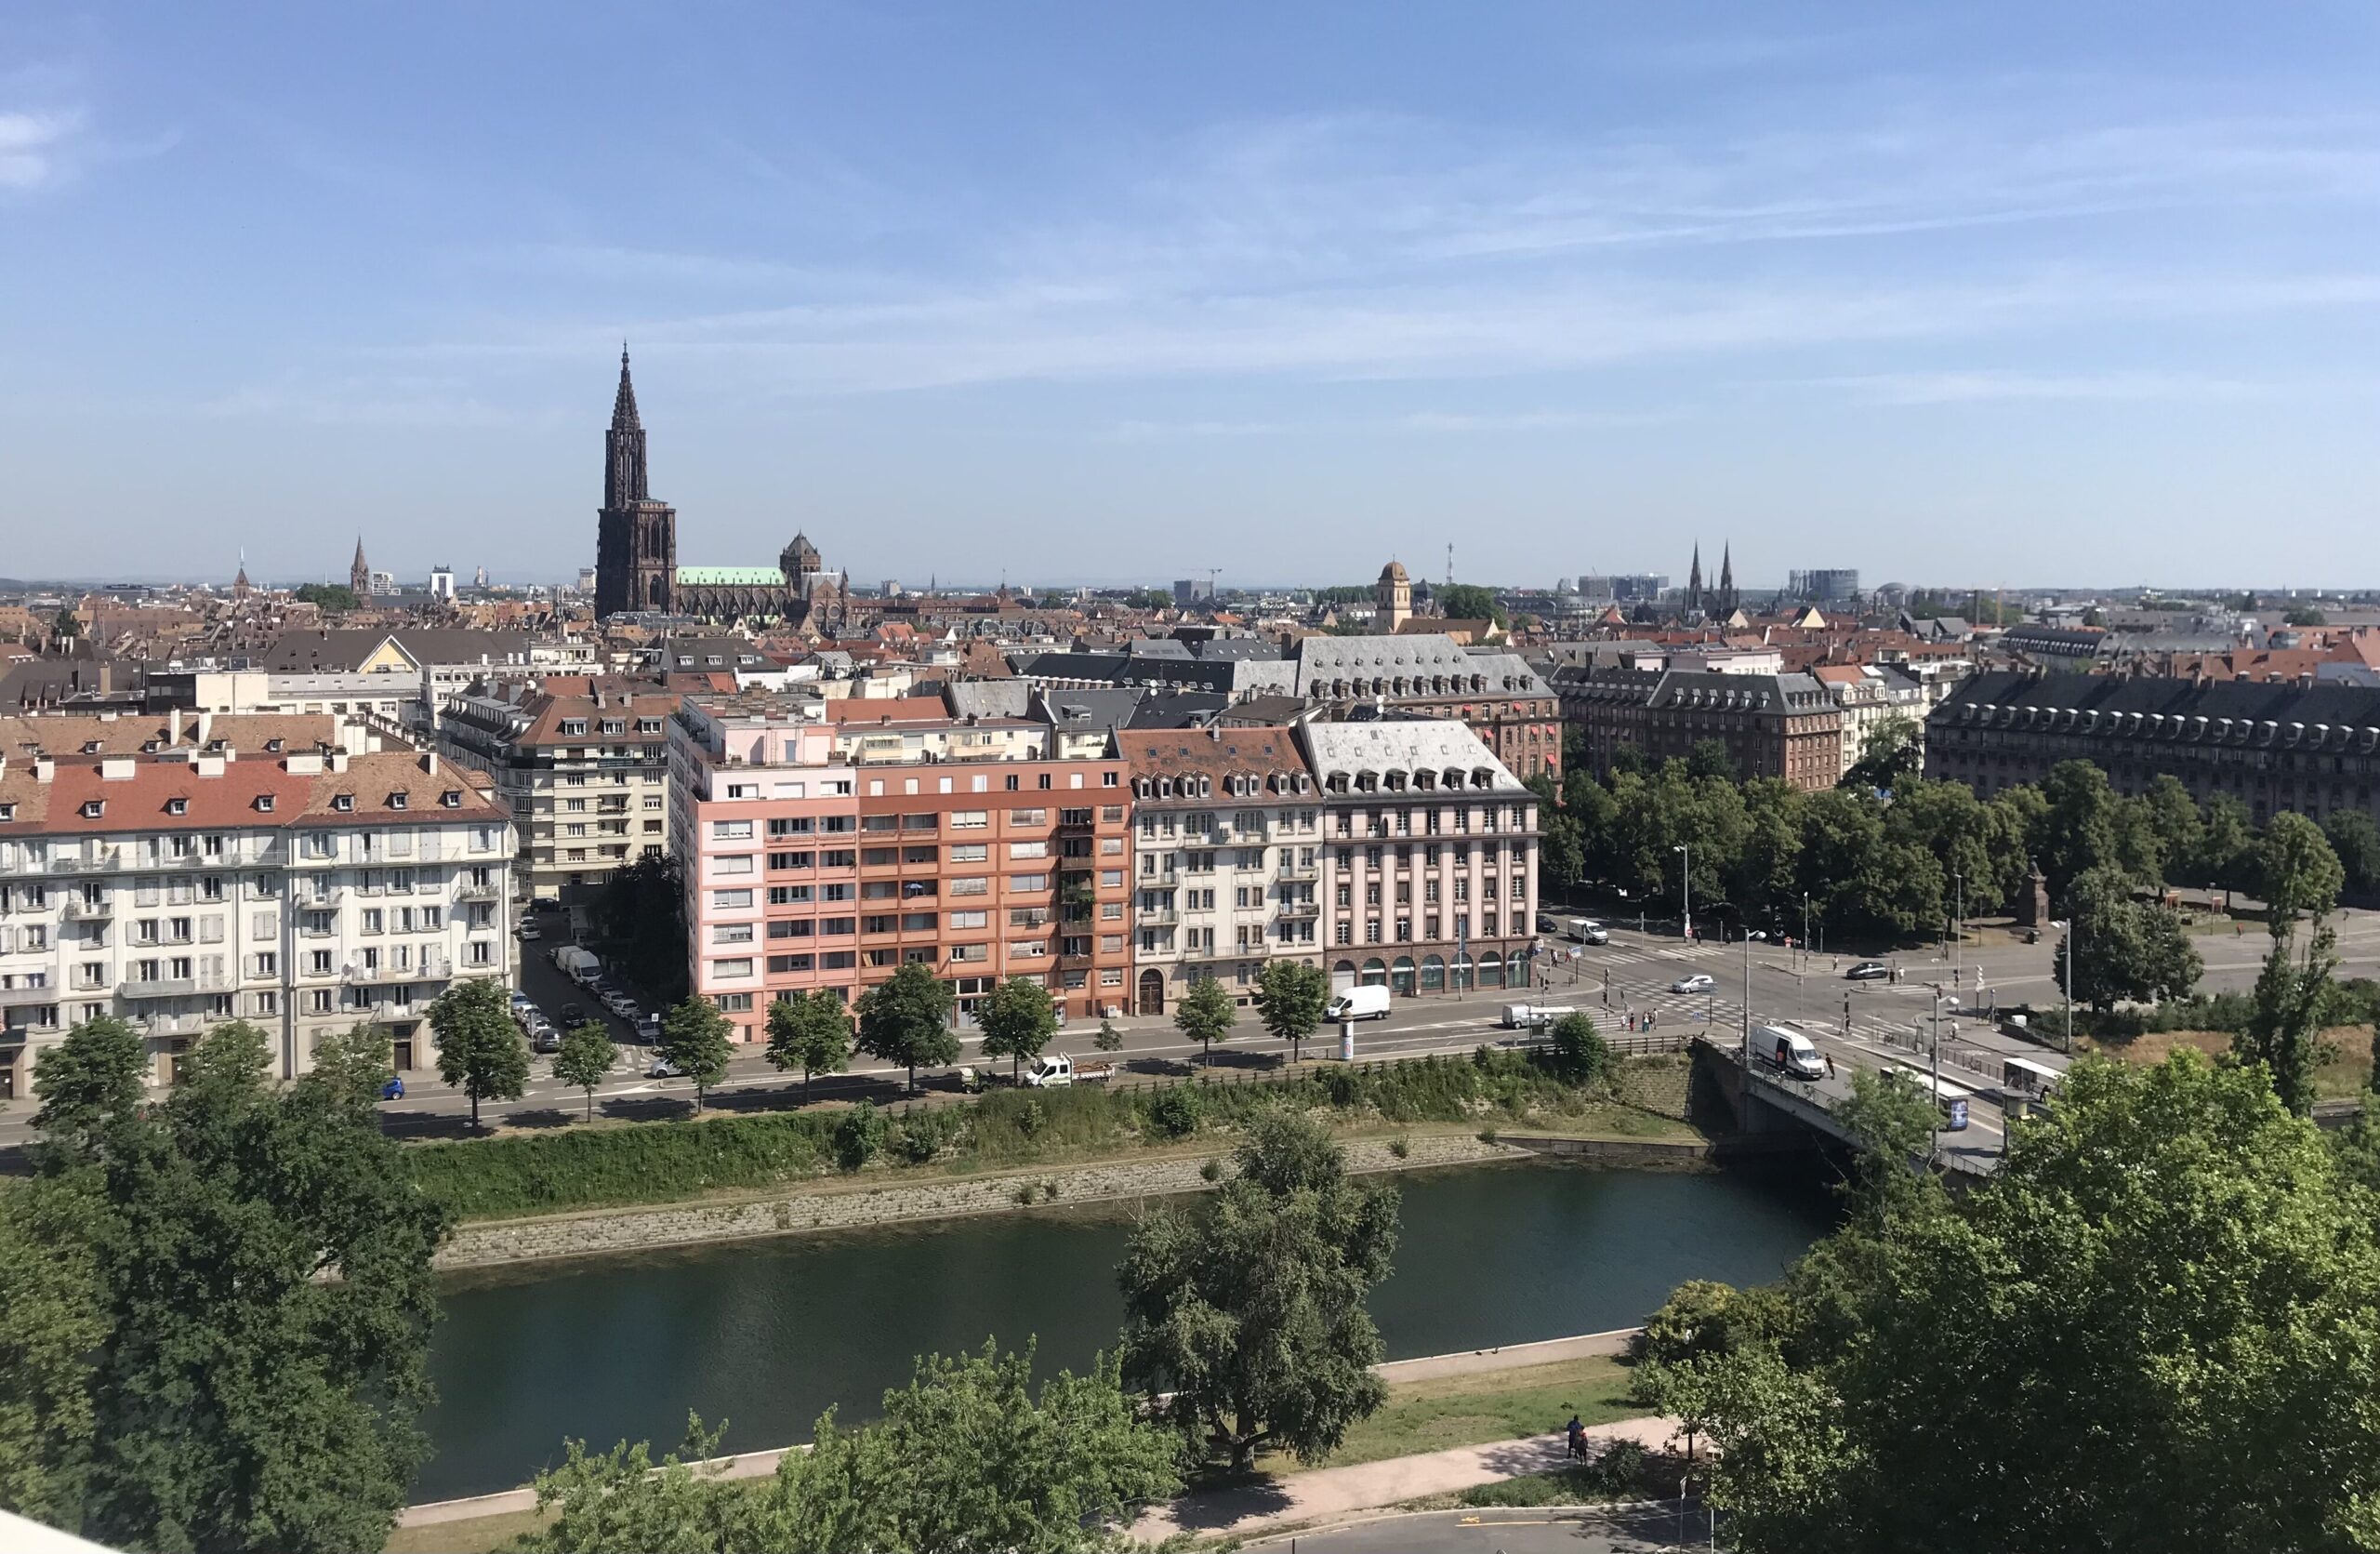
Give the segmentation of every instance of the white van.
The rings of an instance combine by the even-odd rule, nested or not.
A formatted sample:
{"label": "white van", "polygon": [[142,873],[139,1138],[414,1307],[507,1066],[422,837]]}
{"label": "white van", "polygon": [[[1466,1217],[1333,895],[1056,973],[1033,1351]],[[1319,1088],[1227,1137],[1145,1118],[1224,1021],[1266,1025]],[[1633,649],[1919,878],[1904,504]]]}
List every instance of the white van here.
{"label": "white van", "polygon": [[1324,1013],[1325,1022],[1339,1023],[1354,1020],[1385,1018],[1390,1012],[1391,990],[1385,985],[1372,984],[1348,989],[1330,1001]]}
{"label": "white van", "polygon": [[1826,1071],[1825,1063],[1809,1038],[1784,1026],[1761,1025],[1754,1028],[1752,1034],[1752,1051],[1760,1060],[1789,1077],[1809,1080],[1822,1078]]}
{"label": "white van", "polygon": [[1573,1006],[1519,1003],[1501,1006],[1501,1023],[1506,1029],[1544,1029],[1578,1011]]}

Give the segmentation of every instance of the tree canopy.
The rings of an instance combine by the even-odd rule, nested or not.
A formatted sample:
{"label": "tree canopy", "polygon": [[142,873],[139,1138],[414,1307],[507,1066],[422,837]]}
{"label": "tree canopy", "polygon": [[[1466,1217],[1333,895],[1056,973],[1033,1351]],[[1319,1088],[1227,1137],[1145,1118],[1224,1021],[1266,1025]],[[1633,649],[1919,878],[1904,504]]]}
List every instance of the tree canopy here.
{"label": "tree canopy", "polygon": [[1200,1043],[1205,1062],[1211,1065],[1211,1043],[1227,1038],[1238,1016],[1230,992],[1211,976],[1197,977],[1175,1005],[1174,1024],[1183,1037]]}
{"label": "tree canopy", "polygon": [[662,1017],[660,1037],[654,1047],[655,1054],[694,1082],[697,1114],[702,1110],[708,1089],[718,1084],[726,1074],[733,1053],[733,1025],[709,999],[693,993],[667,1010]]}
{"label": "tree canopy", "polygon": [[437,1038],[439,1071],[443,1082],[462,1091],[470,1103],[472,1127],[479,1127],[482,1100],[519,1098],[525,1088],[529,1072],[526,1037],[511,1016],[509,992],[494,976],[454,981],[432,1003],[429,1022]]}
{"label": "tree canopy", "polygon": [[803,1100],[808,1101],[813,1074],[840,1072],[846,1065],[852,1048],[853,1026],[850,1009],[827,989],[782,994],[771,1003],[767,1017],[769,1062],[782,1071],[799,1068],[803,1073]]}
{"label": "tree canopy", "polygon": [[1500,627],[1508,624],[1507,613],[1491,588],[1474,584],[1446,584],[1437,590],[1434,599],[1441,615],[1450,620],[1491,620]]}
{"label": "tree canopy", "polygon": [[926,964],[913,962],[901,965],[891,978],[863,994],[857,1002],[857,1049],[881,1061],[906,1066],[910,1089],[916,1088],[916,1069],[920,1066],[945,1066],[956,1060],[960,1043],[948,1023],[954,997]]}
{"label": "tree canopy", "polygon": [[1348,1178],[1338,1145],[1313,1121],[1284,1110],[1266,1113],[1251,1125],[1236,1155],[1236,1175],[1196,1205],[1162,1207],[1142,1220],[1117,1275],[1125,1297],[1124,1376],[1151,1394],[1171,1394],[1161,1409],[1196,1453],[1223,1452],[1234,1468],[1245,1470],[1262,1447],[1281,1449],[1307,1463],[1337,1448],[1349,1426],[1381,1406],[1386,1389],[1371,1367],[1382,1360],[1382,1343],[1366,1305],[1370,1290],[1388,1275],[1398,1230],[1395,1189]]}
{"label": "tree canopy", "polygon": [[1013,1074],[1023,1059],[1038,1057],[1057,1030],[1056,1008],[1045,985],[1026,976],[1012,976],[993,989],[979,1003],[975,1012],[981,1037],[978,1050],[986,1059],[1010,1056]]}
{"label": "tree canopy", "polygon": [[1329,998],[1329,976],[1317,965],[1284,957],[1266,962],[1258,978],[1253,1000],[1261,1021],[1272,1038],[1291,1043],[1293,1060],[1299,1043],[1312,1035],[1320,1022]]}
{"label": "tree canopy", "polygon": [[2203,970],[2202,960],[2175,911],[2135,898],[2131,878],[2111,864],[2088,870],[2072,883],[2068,893],[2070,928],[2055,952],[2052,974],[2061,986],[2069,985],[2069,964],[2071,960],[2071,988],[2077,1001],[2104,1012],[2122,1002],[2156,1002],[2188,995]]}

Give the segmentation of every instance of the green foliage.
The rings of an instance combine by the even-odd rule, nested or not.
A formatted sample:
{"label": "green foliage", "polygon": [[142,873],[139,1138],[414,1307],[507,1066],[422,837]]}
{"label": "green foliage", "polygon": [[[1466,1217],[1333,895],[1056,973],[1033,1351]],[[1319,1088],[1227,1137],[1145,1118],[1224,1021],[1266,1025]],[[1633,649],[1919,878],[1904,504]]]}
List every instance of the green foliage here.
{"label": "green foliage", "polygon": [[1705,738],[1695,741],[1686,758],[1686,776],[1697,780],[1714,779],[1734,781],[1739,774],[1734,759],[1724,741],[1714,738]]}
{"label": "green foliage", "polygon": [[863,994],[857,1003],[858,1019],[857,1050],[883,1061],[906,1067],[910,1090],[916,1088],[916,1069],[920,1066],[945,1066],[957,1060],[960,1043],[948,1023],[954,997],[923,963],[912,962],[901,965],[891,978]]}
{"label": "green foliage", "polygon": [[34,1090],[40,1103],[33,1121],[46,1148],[80,1162],[97,1158],[107,1138],[132,1120],[142,1100],[149,1064],[144,1040],[127,1022],[111,1016],[75,1025],[59,1043],[41,1052],[35,1061]]}
{"label": "green foliage", "polygon": [[2274,816],[2256,843],[2254,855],[2254,889],[2266,903],[2270,929],[2276,938],[2282,936],[2298,921],[2310,918],[2318,923],[2334,910],[2345,879],[2342,867],[2320,828],[2301,815],[2286,811]]}
{"label": "green foliage", "polygon": [[454,982],[433,1002],[429,1021],[437,1037],[439,1071],[443,1082],[461,1090],[470,1102],[472,1127],[479,1127],[482,1100],[519,1098],[526,1085],[529,1069],[526,1038],[511,1016],[508,990],[493,976]]}
{"label": "green foliage", "polygon": [[1329,976],[1317,965],[1284,957],[1267,961],[1259,976],[1253,998],[1260,1020],[1272,1038],[1291,1043],[1294,1061],[1299,1043],[1311,1036],[1320,1022],[1330,995]]}
{"label": "green foliage", "polygon": [[2047,880],[2051,897],[2062,909],[2071,910],[2067,897],[2075,881],[2089,870],[2121,864],[2117,821],[2118,802],[2105,771],[2088,761],[2069,760],[2054,766],[2041,787],[2047,806],[2031,839],[2034,856]]}
{"label": "green foliage", "polygon": [[298,602],[314,604],[327,613],[342,613],[359,608],[360,600],[350,586],[344,584],[320,583],[305,583],[293,590],[292,598]]}
{"label": "green foliage", "polygon": [[1148,1114],[1152,1126],[1166,1136],[1175,1138],[1185,1137],[1197,1132],[1203,1113],[1199,1086],[1173,1085],[1160,1092],[1151,1103]]}
{"label": "green foliage", "polygon": [[2345,890],[2360,897],[2368,897],[2380,889],[2380,827],[2362,810],[2338,808],[2323,821],[2322,830],[2342,870]]}
{"label": "green foliage", "polygon": [[880,1152],[888,1138],[890,1126],[882,1112],[869,1101],[862,1100],[844,1113],[834,1125],[833,1136],[836,1159],[844,1171],[858,1171]]}
{"label": "green foliage", "polygon": [[552,1073],[559,1082],[581,1089],[585,1093],[588,1117],[591,1120],[592,1091],[609,1074],[617,1056],[616,1046],[606,1025],[591,1020],[583,1022],[565,1033],[552,1061]]}
{"label": "green foliage", "polygon": [[1688,1399],[1720,1447],[1712,1494],[1745,1550],[1886,1551],[1950,1544],[1985,1553],[2113,1547],[2254,1551],[2368,1547],[2380,1484],[2380,1264],[2370,1198],[2348,1185],[2318,1131],[2286,1112],[2254,1069],[2216,1069],[2187,1050],[2156,1068],[2078,1062],[2046,1116],[2018,1127],[2001,1169],[1960,1201],[1928,1199],[1836,1232],[1787,1280],[1790,1318],[1780,1340],[1696,1361]]}
{"label": "green foliage", "polygon": [[1201,976],[1193,981],[1175,1007],[1174,1025],[1185,1038],[1201,1043],[1205,1062],[1211,1066],[1211,1043],[1226,1039],[1236,1021],[1236,1009],[1227,990],[1211,976]]}
{"label": "green foliage", "polygon": [[1382,1360],[1382,1344],[1365,1304],[1370,1290],[1388,1275],[1397,1231],[1397,1199],[1392,1187],[1351,1181],[1337,1146],[1310,1120],[1279,1109],[1256,1122],[1237,1152],[1235,1179],[1195,1206],[1165,1206],[1146,1217],[1135,1231],[1117,1276],[1126,1300],[1123,1372],[1137,1388],[1172,1394],[1161,1409],[1193,1450],[1225,1452],[1234,1469],[1245,1471],[1261,1447],[1285,1449],[1302,1462],[1316,1462],[1338,1445],[1349,1426],[1382,1405],[1386,1388],[1370,1368]]}
{"label": "green foliage", "polygon": [[842,1072],[852,1049],[853,1027],[850,1012],[843,1001],[826,989],[780,995],[771,1004],[767,1016],[769,1062],[782,1072],[799,1067],[803,1074],[803,1101],[809,1101],[813,1074]]}
{"label": "green foliage", "polygon": [[2055,951],[2052,975],[2061,988],[2068,984],[2069,958],[2072,957],[2071,987],[2076,1000],[2105,1012],[2120,1002],[2149,1003],[2188,996],[2203,970],[2202,960],[2174,910],[2135,899],[2130,878],[2121,868],[2104,866],[2087,871],[2069,884],[2068,897],[2070,928]]}
{"label": "green foliage", "polygon": [[1112,1020],[1104,1016],[1092,1040],[1095,1049],[1104,1053],[1112,1053],[1121,1050],[1124,1041],[1122,1033],[1114,1025]]}
{"label": "green foliage", "polygon": [[1024,1057],[1039,1057],[1057,1030],[1056,1009],[1047,988],[1040,982],[1019,975],[1003,981],[980,1002],[975,1012],[981,1034],[979,1052],[988,1060],[1010,1056],[1013,1076]]}
{"label": "green foliage", "polygon": [[1656,1468],[1640,1444],[1624,1439],[1607,1443],[1589,1463],[1472,1486],[1458,1496],[1462,1506],[1481,1508],[1565,1507],[1611,1500],[1652,1499],[1675,1493],[1675,1475],[1656,1476]]}
{"label": "green foliage", "polygon": [[2188,880],[2231,890],[2256,889],[2254,855],[2254,834],[2249,811],[2240,800],[2229,794],[2218,794],[2210,799],[2202,810],[2202,823],[2198,849],[2188,865]]}
{"label": "green foliage", "polygon": [[1435,602],[1441,614],[1449,620],[1471,620],[1492,619],[1499,627],[1508,625],[1507,612],[1497,599],[1493,590],[1476,584],[1448,584],[1439,587],[1435,595]]}
{"label": "green foliage", "polygon": [[536,1481],[539,1508],[552,1518],[517,1546],[535,1554],[632,1549],[734,1553],[749,1549],[1079,1550],[1106,1547],[1141,1503],[1171,1495],[1182,1483],[1176,1444],[1164,1429],[1140,1420],[1113,1358],[1102,1357],[1088,1376],[1062,1373],[1034,1390],[1031,1348],[1004,1354],[988,1343],[979,1354],[919,1357],[910,1386],[883,1394],[881,1419],[846,1431],[830,1412],[817,1420],[812,1451],[785,1453],[774,1477],[756,1482],[727,1481],[689,1466],[717,1452],[720,1436],[691,1419],[688,1446],[655,1464],[644,1443],[590,1456],[581,1441],[567,1441],[565,1464]]}
{"label": "green foliage", "polygon": [[2318,628],[2327,624],[2326,615],[2319,609],[2309,606],[2297,606],[2287,610],[2284,615],[2284,623],[2289,626],[2302,628]]}
{"label": "green foliage", "polygon": [[1603,1078],[1610,1064],[1608,1048],[1591,1017],[1583,1014],[1572,1013],[1556,1021],[1550,1031],[1549,1060],[1555,1072],[1572,1082],[1592,1083]]}
{"label": "green foliage", "polygon": [[1695,1280],[1677,1286],[1659,1308],[1648,1316],[1632,1348],[1639,1368],[1639,1398],[1643,1400],[1642,1367],[1673,1366],[1708,1356],[1724,1356],[1780,1341],[1792,1312],[1781,1291],[1766,1287],[1740,1289],[1717,1281]]}
{"label": "green foliage", "polygon": [[1563,808],[1561,792],[1550,773],[1540,771],[1525,780],[1540,800],[1540,835],[1539,856],[1541,888],[1548,897],[1564,894],[1585,876],[1586,860],[1584,847],[1585,830],[1580,817]]}
{"label": "green foliage", "polygon": [[1859,757],[1844,774],[1842,785],[1858,789],[1895,791],[1922,775],[1923,756],[1922,730],[1914,721],[1897,712],[1879,721],[1864,737]]}
{"label": "green foliage", "polygon": [[677,860],[667,857],[637,857],[611,873],[600,897],[599,913],[615,966],[650,993],[663,1006],[677,1003],[688,994],[690,985],[684,916],[684,880]]}
{"label": "green foliage", "polygon": [[2249,1017],[2235,1035],[2232,1051],[2242,1063],[2261,1066],[2282,1105],[2298,1116],[2310,1115],[2314,1100],[2314,1073],[2325,1056],[2319,1035],[2324,1015],[2335,997],[2331,977],[2338,963],[2334,931],[2325,924],[2314,930],[2303,963],[2294,960],[2294,936],[2285,931],[2275,936],[2250,999]]}
{"label": "green foliage", "polygon": [[332,1063],[284,1088],[271,1083],[264,1034],[233,1021],[204,1036],[170,1098],[151,1109],[58,1115],[72,1131],[42,1154],[45,1177],[0,1197],[0,1289],[9,1297],[9,1335],[0,1348],[0,1494],[12,1505],[111,1546],[202,1550],[378,1548],[428,1449],[415,1419],[430,1395],[424,1359],[436,1304],[430,1257],[446,1226],[443,1209],[411,1188],[399,1153],[358,1098],[361,1053],[332,1044]]}
{"label": "green foliage", "polygon": [[708,999],[692,994],[664,1013],[654,1053],[690,1079],[695,1086],[697,1113],[701,1112],[707,1091],[724,1078],[733,1052],[733,1025]]}

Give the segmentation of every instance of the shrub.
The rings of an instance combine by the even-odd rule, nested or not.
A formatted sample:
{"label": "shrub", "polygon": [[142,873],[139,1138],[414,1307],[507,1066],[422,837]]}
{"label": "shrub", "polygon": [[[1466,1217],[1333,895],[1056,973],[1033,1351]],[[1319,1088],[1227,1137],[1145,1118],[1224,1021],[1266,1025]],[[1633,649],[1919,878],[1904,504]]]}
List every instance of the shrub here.
{"label": "shrub", "polygon": [[905,1163],[915,1165],[929,1162],[939,1152],[940,1143],[933,1128],[918,1126],[914,1122],[906,1121],[892,1131],[889,1141],[892,1156]]}
{"label": "shrub", "polygon": [[846,1171],[857,1171],[883,1149],[890,1127],[882,1113],[869,1101],[862,1100],[840,1117],[835,1127],[834,1138],[837,1160]]}
{"label": "shrub", "polygon": [[1185,1137],[1197,1132],[1200,1124],[1203,1111],[1199,1087],[1178,1083],[1161,1090],[1149,1106],[1149,1116],[1152,1125],[1165,1136],[1176,1138]]}
{"label": "shrub", "polygon": [[1219,1181],[1223,1174],[1222,1162],[1216,1159],[1210,1159],[1201,1163],[1198,1175],[1205,1181],[1211,1184]]}
{"label": "shrub", "polygon": [[1498,1130],[1491,1125],[1479,1129],[1475,1137],[1484,1144],[1494,1145],[1498,1140]]}
{"label": "shrub", "polygon": [[1389,1140],[1388,1149],[1393,1158],[1403,1160],[1408,1158],[1410,1151],[1409,1140],[1402,1135]]}

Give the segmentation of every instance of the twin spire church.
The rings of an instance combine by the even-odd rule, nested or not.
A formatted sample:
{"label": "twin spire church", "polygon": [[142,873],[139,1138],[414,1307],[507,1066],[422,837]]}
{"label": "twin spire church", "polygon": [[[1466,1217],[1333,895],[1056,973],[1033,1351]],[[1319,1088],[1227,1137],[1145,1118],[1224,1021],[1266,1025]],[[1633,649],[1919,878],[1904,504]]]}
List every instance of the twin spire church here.
{"label": "twin spire church", "polygon": [[598,618],[637,612],[686,616],[721,621],[760,619],[827,630],[840,621],[847,597],[845,576],[824,570],[820,553],[805,535],[797,534],[773,567],[681,566],[677,562],[675,509],[650,496],[645,432],[641,422],[625,345],[612,420],[607,433],[603,500],[599,515],[595,604]]}

